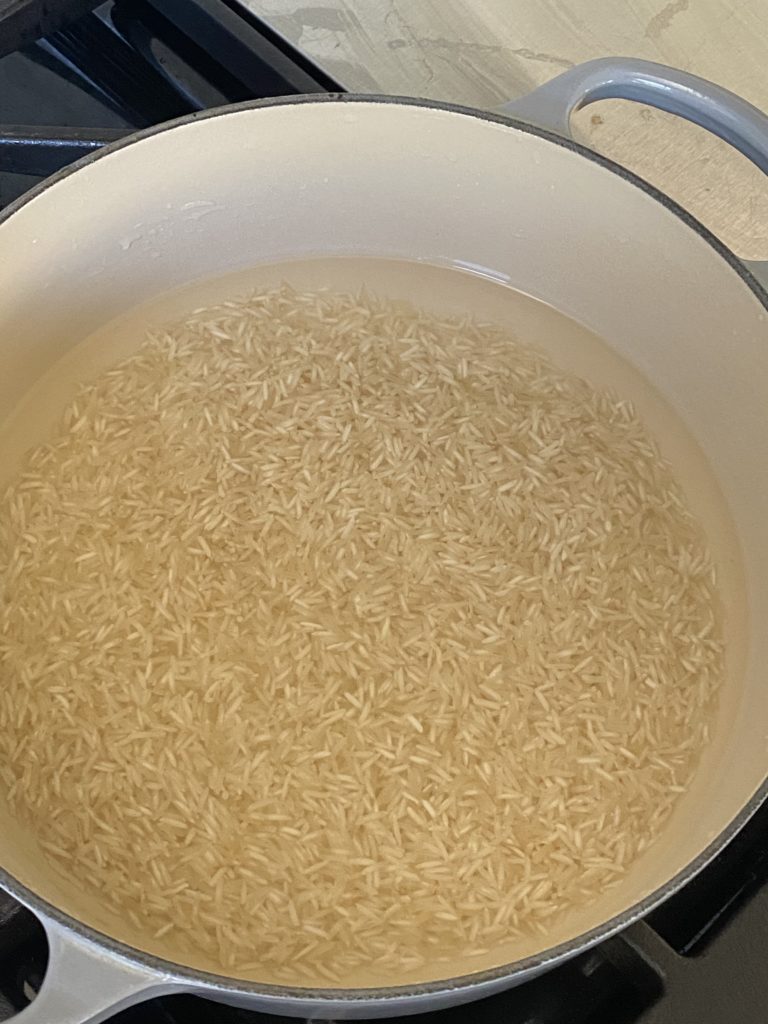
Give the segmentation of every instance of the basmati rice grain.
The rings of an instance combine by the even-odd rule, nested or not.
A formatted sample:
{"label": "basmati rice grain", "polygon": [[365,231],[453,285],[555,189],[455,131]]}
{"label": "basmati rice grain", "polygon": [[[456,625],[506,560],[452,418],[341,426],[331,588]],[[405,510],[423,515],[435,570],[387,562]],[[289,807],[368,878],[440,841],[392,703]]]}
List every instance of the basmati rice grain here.
{"label": "basmati rice grain", "polygon": [[36,449],[0,500],[0,773],[14,815],[35,832],[50,863],[136,928],[145,947],[233,974],[287,983],[347,984],[372,963],[396,982],[403,971],[487,951],[518,936],[543,943],[554,919],[615,884],[659,831],[696,768],[724,670],[715,577],[705,542],[671,473],[629,404],[557,368],[502,330],[363,296],[295,291],[286,286],[202,310],[150,337],[135,354],[80,391],[51,442]]}

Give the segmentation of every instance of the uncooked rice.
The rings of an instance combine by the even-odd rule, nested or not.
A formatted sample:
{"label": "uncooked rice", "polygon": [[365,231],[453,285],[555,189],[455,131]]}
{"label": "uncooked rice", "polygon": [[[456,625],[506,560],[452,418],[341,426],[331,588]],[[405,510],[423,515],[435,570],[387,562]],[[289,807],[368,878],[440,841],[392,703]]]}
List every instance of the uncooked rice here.
{"label": "uncooked rice", "polygon": [[134,355],[81,390],[53,441],[35,449],[0,501],[0,776],[14,815],[32,829],[55,866],[130,920],[157,952],[167,940],[220,972],[286,982],[336,984],[371,966],[390,976],[453,956],[472,956],[518,936],[543,935],[570,907],[586,905],[620,877],[658,833],[691,777],[706,736],[724,666],[714,573],[704,539],[672,475],[630,404],[559,370],[500,328],[431,315],[369,296],[295,291],[286,286],[201,311],[149,338]]}

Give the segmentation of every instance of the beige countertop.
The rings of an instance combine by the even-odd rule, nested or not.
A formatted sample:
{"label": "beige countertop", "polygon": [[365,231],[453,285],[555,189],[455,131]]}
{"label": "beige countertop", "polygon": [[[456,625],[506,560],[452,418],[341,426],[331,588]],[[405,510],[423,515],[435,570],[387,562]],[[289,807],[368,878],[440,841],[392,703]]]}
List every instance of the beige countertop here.
{"label": "beige countertop", "polygon": [[[408,94],[487,108],[519,96],[576,63],[599,56],[618,55],[641,57],[670,64],[712,79],[768,111],[768,0],[453,0],[261,0],[244,0],[254,11],[352,91]],[[743,257],[768,259],[768,181],[744,158],[704,131],[658,111],[621,101],[609,101],[591,106],[575,117],[575,128],[581,140],[632,169],[677,199]]]}

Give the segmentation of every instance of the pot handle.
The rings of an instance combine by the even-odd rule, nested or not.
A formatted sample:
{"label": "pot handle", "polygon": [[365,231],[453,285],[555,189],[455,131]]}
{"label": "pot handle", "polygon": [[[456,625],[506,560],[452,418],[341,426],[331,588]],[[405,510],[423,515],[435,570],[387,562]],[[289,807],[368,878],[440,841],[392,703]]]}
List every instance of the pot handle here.
{"label": "pot handle", "polygon": [[184,991],[184,986],[174,982],[171,977],[123,958],[72,932],[53,920],[38,915],[46,931],[49,949],[48,966],[40,989],[33,1001],[12,1019],[12,1024],[99,1024],[120,1011],[155,996]]}
{"label": "pot handle", "polygon": [[[660,64],[639,59],[608,57],[586,62],[569,69],[520,99],[509,102],[498,108],[505,114],[571,139],[570,122],[573,112],[596,101],[613,98],[641,102],[677,115],[703,127],[732,145],[768,175],[768,115],[737,95],[701,77]],[[754,277],[768,290],[768,261],[742,261]]]}

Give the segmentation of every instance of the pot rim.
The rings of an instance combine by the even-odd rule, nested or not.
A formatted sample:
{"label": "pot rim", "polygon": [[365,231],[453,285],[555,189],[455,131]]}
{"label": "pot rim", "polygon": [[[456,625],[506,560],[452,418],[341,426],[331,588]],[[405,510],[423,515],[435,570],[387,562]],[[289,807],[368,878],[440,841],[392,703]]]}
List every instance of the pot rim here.
{"label": "pot rim", "polygon": [[[677,891],[716,857],[768,798],[768,775],[743,807],[701,853],[665,883],[622,912],[587,931],[547,949],[508,964],[454,977],[415,984],[368,988],[307,988],[250,981],[178,964],[126,944],[82,922],[36,894],[0,866],[0,886],[34,912],[63,929],[135,965],[194,988],[267,997],[275,1002],[306,1000],[324,1003],[385,1001],[471,989],[482,984],[548,968],[597,944],[636,922]],[[0,211],[0,227],[18,211],[60,181],[83,168],[130,145],[166,131],[198,121],[254,109],[296,105],[331,103],[385,104],[438,110],[508,126],[572,151],[602,167],[649,195],[708,243],[768,310],[768,293],[736,255],[693,215],[649,182],[614,161],[569,138],[501,113],[440,101],[401,96],[349,93],[326,93],[264,98],[211,108],[141,129],[76,161],[51,175]]]}

